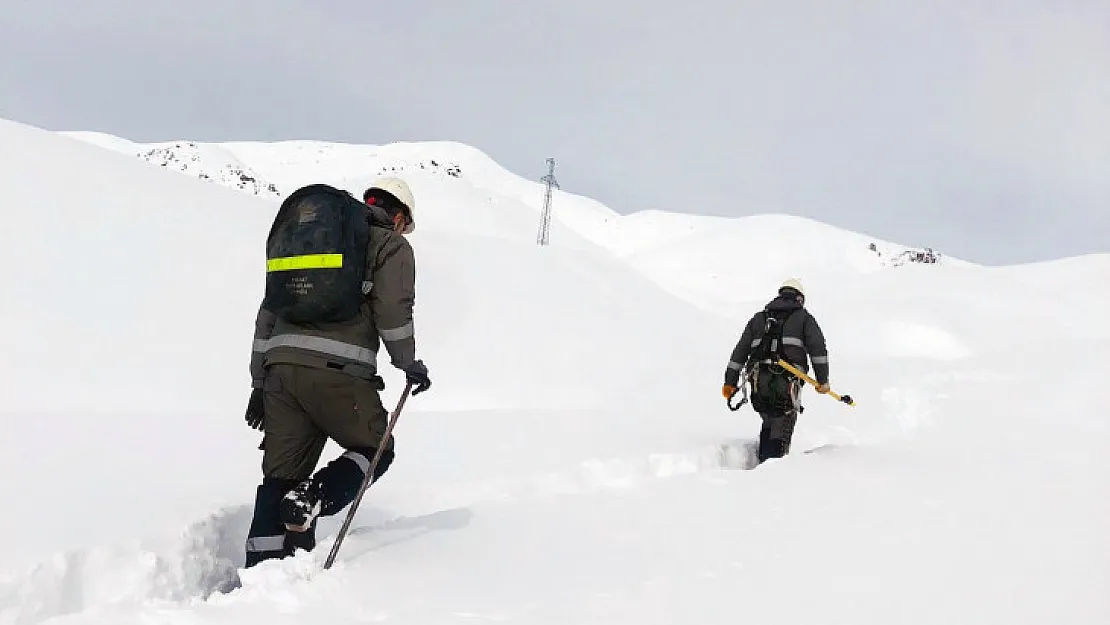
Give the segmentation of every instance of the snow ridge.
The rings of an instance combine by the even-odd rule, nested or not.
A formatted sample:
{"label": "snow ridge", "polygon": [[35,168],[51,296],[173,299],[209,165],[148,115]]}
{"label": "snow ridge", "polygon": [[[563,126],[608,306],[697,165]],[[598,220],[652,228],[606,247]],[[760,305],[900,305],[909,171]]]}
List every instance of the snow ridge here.
{"label": "snow ridge", "polygon": [[[101,133],[71,132],[68,136],[135,156],[147,162],[274,201],[302,185],[323,181],[359,194],[377,176],[404,174],[418,197],[420,229],[475,230],[521,241],[534,239],[544,196],[544,185],[509,172],[481,150],[462,143],[446,141],[400,142],[380,146],[305,140],[205,143],[186,141],[139,144]],[[669,293],[714,313],[727,315],[753,296],[731,290],[746,279],[748,261],[781,266],[784,275],[819,276],[824,283],[855,278],[837,270],[846,268],[866,273],[913,265],[969,265],[928,248],[899,244],[845,231],[810,219],[781,215],[758,215],[736,218],[713,217],[648,209],[623,215],[594,200],[556,188],[554,200],[553,245],[578,248],[587,241],[622,260]],[[463,220],[456,206],[469,206]],[[758,284],[760,294],[775,285]],[[724,266],[722,260],[731,256],[734,261]]]}
{"label": "snow ridge", "polygon": [[258,196],[267,197],[278,197],[283,194],[274,183],[261,180],[257,174],[244,164],[228,159],[221,163],[219,158],[204,157],[206,150],[200,145],[194,142],[178,142],[150,148],[137,154],[139,158],[157,166],[164,167],[195,176],[202,180],[208,180]]}

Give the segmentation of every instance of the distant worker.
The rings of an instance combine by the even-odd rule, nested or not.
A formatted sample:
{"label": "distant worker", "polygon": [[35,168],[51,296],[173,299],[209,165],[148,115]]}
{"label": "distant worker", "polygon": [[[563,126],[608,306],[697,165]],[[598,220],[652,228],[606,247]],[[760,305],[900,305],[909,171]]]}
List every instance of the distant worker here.
{"label": "distant worker", "polygon": [[803,287],[797,279],[788,279],[782,283],[776,297],[750,319],[733,351],[725,373],[723,395],[728,401],[737,393],[742,372],[752,391],[751,404],[762,420],[759,442],[758,459],[760,463],[770,458],[780,458],[788,453],[801,405],[799,399],[803,381],[776,363],[779,357],[807,374],[809,370],[807,359],[812,361],[819,393],[829,393],[829,364],[823,332],[816,320],[804,307],[805,297]]}

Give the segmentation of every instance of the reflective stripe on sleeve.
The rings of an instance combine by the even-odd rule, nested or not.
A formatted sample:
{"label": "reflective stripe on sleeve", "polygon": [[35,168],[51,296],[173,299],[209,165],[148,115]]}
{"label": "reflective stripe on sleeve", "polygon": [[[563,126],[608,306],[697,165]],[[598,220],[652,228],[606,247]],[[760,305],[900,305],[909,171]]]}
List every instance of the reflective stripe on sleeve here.
{"label": "reflective stripe on sleeve", "polygon": [[383,329],[379,331],[380,336],[387,341],[396,341],[406,339],[414,336],[414,324],[410,322],[405,325],[398,328],[387,329]]}

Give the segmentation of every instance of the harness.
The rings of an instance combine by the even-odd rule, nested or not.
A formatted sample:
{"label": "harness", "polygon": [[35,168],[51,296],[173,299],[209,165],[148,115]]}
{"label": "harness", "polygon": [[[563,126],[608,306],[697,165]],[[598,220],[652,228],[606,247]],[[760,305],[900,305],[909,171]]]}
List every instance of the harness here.
{"label": "harness", "polygon": [[765,314],[764,330],[762,335],[751,343],[752,351],[748,358],[747,367],[755,368],[751,365],[760,364],[767,365],[775,374],[781,374],[785,370],[776,363],[781,356],[779,352],[784,341],[783,332],[786,325],[794,315],[802,309],[796,309],[789,312],[781,321],[768,311]]}
{"label": "harness", "polygon": [[[782,376],[788,378],[790,400],[796,411],[800,412],[804,410],[800,403],[801,380],[778,364],[782,344],[792,339],[783,339],[783,332],[786,325],[793,316],[802,309],[795,309],[786,314],[781,320],[766,310],[763,334],[752,342],[752,351],[745,366],[746,374],[742,376],[743,401],[734,408],[730,402],[729,407],[736,411],[748,401],[748,392],[747,385],[750,384],[753,393],[757,393],[760,373],[764,369],[772,376]],[[799,339],[791,340],[800,342]]]}

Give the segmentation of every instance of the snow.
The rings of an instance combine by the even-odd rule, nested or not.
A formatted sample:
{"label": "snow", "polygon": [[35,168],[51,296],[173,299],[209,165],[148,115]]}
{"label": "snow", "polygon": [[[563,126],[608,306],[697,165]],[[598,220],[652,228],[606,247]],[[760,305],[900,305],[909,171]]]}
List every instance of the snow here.
{"label": "snow", "polygon": [[[890,263],[888,258],[915,248],[784,215],[728,219],[652,211],[622,216],[587,198],[559,191],[551,247],[534,245],[543,185],[515,177],[474,148],[451,143],[350,146],[307,141],[270,144],[166,142],[164,155],[196,154],[204,172],[237,163],[286,194],[299,183],[324,179],[358,193],[379,172],[402,167],[417,196],[417,341],[435,383],[430,391],[410,400],[398,426],[398,461],[366,497],[334,569],[320,570],[342,516],[323,520],[318,551],[247,570],[239,568],[259,467],[258,434],[243,423],[251,332],[262,285],[262,242],[279,197],[142,158],[153,147],[94,133],[54,133],[0,120],[0,174],[6,194],[0,256],[10,271],[0,312],[0,379],[4,379],[0,445],[0,531],[11,540],[0,560],[0,624],[186,624],[568,622],[611,623],[790,622],[821,623],[1102,623],[1110,619],[1110,459],[1104,354],[1110,349],[1110,254],[1013,267],[984,267],[942,255],[938,264]],[[750,470],[758,420],[748,407],[731,413],[718,395],[724,366],[746,318],[790,275],[801,278],[830,344],[833,389],[857,400],[853,408],[807,392],[791,455]],[[387,367],[384,403],[395,403],[402,378]]]}

